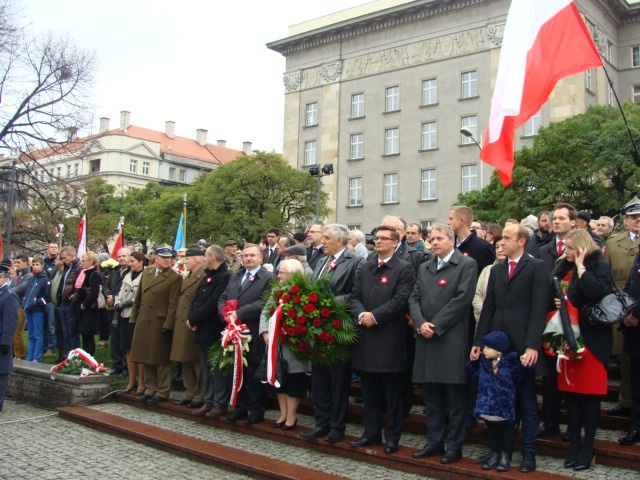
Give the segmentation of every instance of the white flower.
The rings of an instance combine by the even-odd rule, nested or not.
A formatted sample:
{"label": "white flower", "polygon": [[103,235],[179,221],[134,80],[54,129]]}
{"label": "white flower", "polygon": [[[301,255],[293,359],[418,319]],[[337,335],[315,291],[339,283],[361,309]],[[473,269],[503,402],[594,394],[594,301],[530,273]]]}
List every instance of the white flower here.
{"label": "white flower", "polygon": [[268,264],[264,264],[263,267],[270,272],[273,272],[273,266],[274,265],[266,263]]}

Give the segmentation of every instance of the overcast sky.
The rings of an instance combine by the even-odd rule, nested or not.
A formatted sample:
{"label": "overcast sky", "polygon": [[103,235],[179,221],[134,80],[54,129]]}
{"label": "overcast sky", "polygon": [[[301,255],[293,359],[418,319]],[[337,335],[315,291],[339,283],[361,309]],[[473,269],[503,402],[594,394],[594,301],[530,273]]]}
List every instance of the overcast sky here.
{"label": "overcast sky", "polygon": [[84,0],[15,0],[35,32],[51,31],[69,35],[80,47],[96,51],[99,62],[95,85],[94,134],[98,127],[100,117],[110,117],[110,128],[118,128],[121,109],[131,111],[131,124],[162,131],[167,120],[176,121],[175,134],[195,139],[196,128],[208,129],[208,142],[225,139],[229,148],[242,149],[242,141],[252,141],[254,149],[282,152],[285,57],[266,48],[265,43],[287,37],[288,26],[368,2],[363,0],[279,0],[268,2],[257,0],[172,0],[114,0],[107,2]]}

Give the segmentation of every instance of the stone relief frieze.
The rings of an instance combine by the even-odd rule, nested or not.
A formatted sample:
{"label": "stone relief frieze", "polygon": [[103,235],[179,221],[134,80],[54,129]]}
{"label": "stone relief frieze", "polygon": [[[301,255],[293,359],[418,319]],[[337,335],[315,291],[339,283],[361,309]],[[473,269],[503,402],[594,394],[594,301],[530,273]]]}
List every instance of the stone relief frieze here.
{"label": "stone relief frieze", "polygon": [[608,40],[606,35],[598,26],[594,25],[592,30],[592,34],[594,42],[599,52],[603,57],[608,59]]}
{"label": "stone relief frieze", "polygon": [[302,78],[302,89],[314,88],[321,85],[321,71],[322,71],[321,67],[312,67],[303,71]]}
{"label": "stone relief frieze", "polygon": [[325,83],[331,83],[335,82],[339,80],[342,69],[342,61],[332,63],[328,64],[322,66],[321,76]]}
{"label": "stone relief frieze", "polygon": [[487,35],[492,47],[501,47],[502,42],[504,35],[505,23],[501,24],[492,24],[487,27]]}
{"label": "stone relief frieze", "polygon": [[283,78],[285,89],[287,93],[295,91],[300,88],[302,76],[302,72],[298,71],[298,72],[289,73],[285,73]]}

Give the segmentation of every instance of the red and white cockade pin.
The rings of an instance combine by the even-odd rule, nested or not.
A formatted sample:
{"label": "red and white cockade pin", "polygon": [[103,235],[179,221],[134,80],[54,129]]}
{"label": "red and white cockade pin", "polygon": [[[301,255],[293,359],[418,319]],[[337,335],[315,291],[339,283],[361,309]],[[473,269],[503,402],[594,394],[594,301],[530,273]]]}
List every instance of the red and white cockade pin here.
{"label": "red and white cockade pin", "polygon": [[207,277],[206,282],[207,283],[211,283],[212,279],[212,277]]}
{"label": "red and white cockade pin", "polygon": [[438,285],[441,286],[445,286],[447,284],[447,280],[445,278],[441,278],[438,282]]}
{"label": "red and white cockade pin", "polygon": [[255,278],[255,276],[251,275],[250,274],[249,281],[252,282],[253,282]]}
{"label": "red and white cockade pin", "polygon": [[332,271],[333,270],[335,269],[337,264],[336,260],[334,260],[330,263],[329,267]]}
{"label": "red and white cockade pin", "polygon": [[465,256],[469,256],[469,253],[468,252],[464,252],[463,255]]}
{"label": "red and white cockade pin", "polygon": [[388,276],[384,276],[380,277],[380,280],[379,280],[382,285],[386,285],[387,284],[389,280]]}

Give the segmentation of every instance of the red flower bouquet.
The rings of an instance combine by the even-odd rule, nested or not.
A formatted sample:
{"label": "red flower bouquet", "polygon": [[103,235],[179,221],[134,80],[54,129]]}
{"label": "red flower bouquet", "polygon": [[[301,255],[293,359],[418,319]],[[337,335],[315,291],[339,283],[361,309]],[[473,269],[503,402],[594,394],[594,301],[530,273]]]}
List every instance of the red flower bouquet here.
{"label": "red flower bouquet", "polygon": [[266,306],[271,316],[279,305],[282,304],[282,317],[278,337],[281,344],[290,349],[299,360],[321,365],[329,366],[335,363],[348,361],[350,357],[350,346],[356,342],[358,332],[353,321],[348,313],[346,305],[336,302],[334,294],[329,288],[330,276],[324,276],[312,281],[300,274],[296,274],[285,284],[268,293]]}

